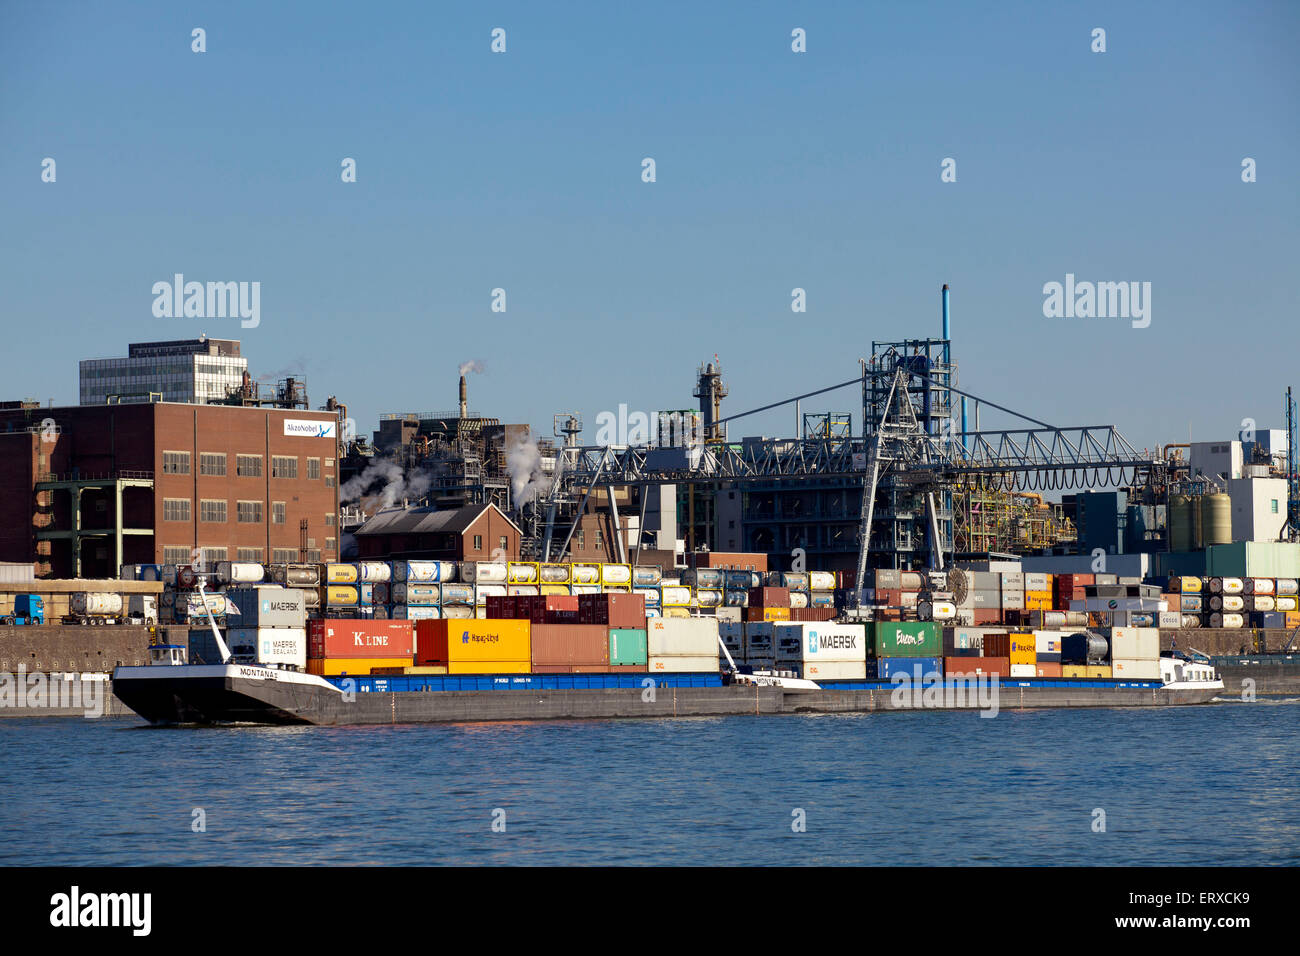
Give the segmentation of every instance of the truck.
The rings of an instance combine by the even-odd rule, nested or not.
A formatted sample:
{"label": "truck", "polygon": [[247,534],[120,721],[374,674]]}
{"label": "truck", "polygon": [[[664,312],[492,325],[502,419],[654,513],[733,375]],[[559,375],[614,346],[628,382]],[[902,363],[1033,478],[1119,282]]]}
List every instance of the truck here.
{"label": "truck", "polygon": [[39,625],[45,623],[45,615],[43,598],[35,594],[15,594],[13,613],[0,617],[0,624],[17,625]]}

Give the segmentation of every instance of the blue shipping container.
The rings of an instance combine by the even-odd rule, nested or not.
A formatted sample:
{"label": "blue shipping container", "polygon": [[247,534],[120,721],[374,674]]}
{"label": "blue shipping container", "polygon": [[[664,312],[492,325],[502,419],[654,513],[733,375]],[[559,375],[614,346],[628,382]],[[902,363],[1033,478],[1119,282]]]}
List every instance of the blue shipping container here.
{"label": "blue shipping container", "polygon": [[932,680],[942,676],[942,662],[940,658],[891,658],[885,657],[877,660],[878,678],[890,681],[900,674],[906,675],[913,680]]}

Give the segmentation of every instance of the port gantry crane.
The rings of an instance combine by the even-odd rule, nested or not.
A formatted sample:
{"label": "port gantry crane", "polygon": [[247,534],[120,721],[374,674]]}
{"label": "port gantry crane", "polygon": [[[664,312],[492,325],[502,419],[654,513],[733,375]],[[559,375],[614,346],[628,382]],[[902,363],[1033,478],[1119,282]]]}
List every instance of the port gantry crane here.
{"label": "port gantry crane", "polygon": [[[563,559],[591,493],[600,485],[608,489],[614,527],[619,528],[614,488],[668,484],[737,483],[807,478],[851,478],[862,485],[856,581],[864,583],[869,566],[905,567],[912,558],[880,531],[882,507],[908,513],[925,531],[925,567],[942,569],[953,554],[950,500],[954,485],[973,481],[990,490],[1033,491],[1162,484],[1165,461],[1137,451],[1112,425],[1057,427],[961,390],[952,383],[954,366],[931,364],[925,356],[944,340],[928,339],[889,344],[873,343],[873,359],[860,361],[862,372],[857,377],[715,421],[717,425],[859,383],[863,391],[864,425],[862,438],[825,435],[792,439],[764,439],[736,445],[715,437],[685,450],[671,466],[655,461],[653,446],[564,446],[558,450],[554,482],[525,519],[531,541],[530,554],[541,561]],[[964,402],[961,427],[956,427],[948,393],[976,402],[987,406],[1029,422],[1027,428],[966,431]],[[626,542],[616,533],[618,560],[627,562]],[[557,518],[569,524],[566,536],[557,543]],[[641,527],[644,523],[647,495],[641,495]]]}

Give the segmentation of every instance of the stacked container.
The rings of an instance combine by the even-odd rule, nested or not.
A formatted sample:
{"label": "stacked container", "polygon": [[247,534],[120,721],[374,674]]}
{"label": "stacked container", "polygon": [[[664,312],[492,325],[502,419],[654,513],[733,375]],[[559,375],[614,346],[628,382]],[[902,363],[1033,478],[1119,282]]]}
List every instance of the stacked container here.
{"label": "stacked container", "polygon": [[308,671],[322,676],[366,676],[376,669],[387,671],[400,670],[412,666],[415,654],[413,625],[411,621],[332,618],[307,622]]}
{"label": "stacked container", "polygon": [[826,680],[862,680],[866,678],[867,658],[867,637],[864,625],[824,623],[774,624],[777,667],[794,666],[804,678],[817,681]]}
{"label": "stacked container", "polygon": [[674,673],[713,672],[718,671],[719,653],[718,621],[711,618],[659,618],[647,620],[648,670],[653,673],[670,672]]}

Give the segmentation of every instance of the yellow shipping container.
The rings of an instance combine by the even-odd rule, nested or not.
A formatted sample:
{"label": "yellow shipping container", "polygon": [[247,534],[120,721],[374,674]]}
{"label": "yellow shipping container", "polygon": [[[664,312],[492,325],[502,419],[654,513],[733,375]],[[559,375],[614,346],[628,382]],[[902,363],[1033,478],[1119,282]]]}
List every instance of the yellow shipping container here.
{"label": "yellow shipping container", "polygon": [[1088,677],[1088,668],[1084,665],[1062,664],[1062,677],[1067,678],[1084,678]]}
{"label": "yellow shipping container", "polygon": [[1112,668],[1108,665],[1090,665],[1086,667],[1087,677],[1092,678],[1112,678]]}
{"label": "yellow shipping container", "polygon": [[1025,600],[1025,610],[1053,610],[1053,598],[1049,595],[1043,596],[1031,597],[1027,594]]}
{"label": "yellow shipping container", "polygon": [[1289,629],[1294,629],[1300,626],[1300,611],[1289,611],[1285,613],[1285,626]]}
{"label": "yellow shipping container", "polygon": [[308,659],[308,673],[320,676],[370,676],[372,669],[388,669],[394,673],[401,673],[405,667],[410,666],[410,658],[325,658],[325,659]]}
{"label": "yellow shipping container", "polygon": [[773,608],[763,608],[763,622],[784,621],[791,621],[790,608],[773,607]]}
{"label": "yellow shipping container", "polygon": [[666,607],[662,609],[662,616],[666,618],[690,618],[691,615],[688,609],[683,607]]}
{"label": "yellow shipping container", "polygon": [[448,668],[444,665],[426,665],[424,666],[412,666],[404,668],[403,672],[408,675],[444,675],[448,673]]}
{"label": "yellow shipping container", "polygon": [[531,660],[515,661],[506,661],[490,660],[488,661],[454,661],[449,664],[446,673],[451,675],[464,674],[526,674],[531,673]]}
{"label": "yellow shipping container", "polygon": [[[473,670],[457,670],[457,665],[493,662],[524,662],[524,672],[528,672],[528,663],[531,659],[530,622],[526,620],[476,619],[477,620],[446,621],[448,673],[473,673]],[[424,657],[425,649],[422,643],[420,657]],[[440,660],[441,656],[433,656],[433,660]]]}
{"label": "yellow shipping container", "polygon": [[1014,665],[1021,664],[1036,665],[1037,661],[1036,639],[1034,633],[1013,633],[1010,637],[1010,651],[1009,664]]}
{"label": "yellow shipping container", "polygon": [[570,595],[570,586],[566,584],[541,584],[540,589],[540,595]]}

